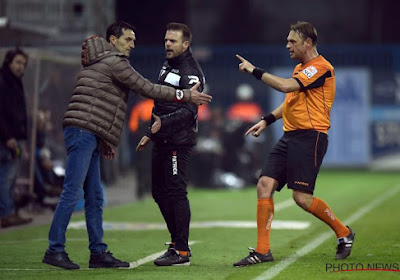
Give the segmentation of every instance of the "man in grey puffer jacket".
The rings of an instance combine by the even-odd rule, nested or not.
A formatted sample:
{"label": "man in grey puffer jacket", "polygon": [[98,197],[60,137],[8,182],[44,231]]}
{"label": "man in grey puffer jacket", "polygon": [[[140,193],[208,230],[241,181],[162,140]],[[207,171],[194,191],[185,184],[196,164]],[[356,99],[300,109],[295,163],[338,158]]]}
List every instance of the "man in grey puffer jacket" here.
{"label": "man in grey puffer jacket", "polygon": [[66,171],[62,193],[55,212],[49,233],[49,247],[44,255],[43,262],[48,264],[67,269],[79,269],[79,265],[71,261],[65,251],[65,233],[75,206],[79,200],[80,189],[83,188],[85,193],[85,212],[89,242],[90,253],[89,268],[129,267],[129,263],[116,259],[107,249],[107,245],[103,241],[102,215],[103,195],[100,183],[100,157],[101,153],[107,159],[113,159],[124,121],[127,104],[128,94],[130,90],[148,98],[180,102],[207,103],[211,101],[211,96],[197,92],[198,84],[188,90],[176,90],[170,87],[153,84],[143,77],[131,67],[127,58],[134,47],[135,38],[134,27],[124,22],[116,22],[108,27],[106,36],[107,40],[94,36],[87,39],[82,46],[82,68],[78,74],[76,86],[64,117],[64,137],[67,150]]}

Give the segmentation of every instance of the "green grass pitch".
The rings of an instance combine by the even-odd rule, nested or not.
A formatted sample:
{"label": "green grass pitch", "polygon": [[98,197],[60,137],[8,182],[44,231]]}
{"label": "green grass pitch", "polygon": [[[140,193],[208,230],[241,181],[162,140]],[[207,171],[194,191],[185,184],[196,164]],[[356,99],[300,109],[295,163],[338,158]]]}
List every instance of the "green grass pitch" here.
{"label": "green grass pitch", "polygon": [[[190,230],[190,240],[197,242],[191,246],[193,255],[190,266],[178,267],[157,267],[150,261],[130,270],[114,269],[87,270],[89,254],[86,229],[68,229],[66,249],[71,259],[80,265],[83,270],[69,271],[42,264],[41,260],[47,247],[47,237],[49,225],[36,227],[28,227],[0,233],[0,279],[97,279],[186,279],[255,279],[261,275],[267,279],[272,268],[280,266],[293,258],[298,250],[310,245],[330,228],[294,204],[283,209],[276,211],[274,220],[285,221],[301,221],[310,223],[309,227],[301,230],[273,229],[271,233],[271,248],[276,261],[242,268],[235,268],[231,265],[248,254],[247,246],[256,247],[256,228],[194,228]],[[350,257],[343,261],[335,261],[336,239],[333,233],[318,246],[280,271],[273,279],[393,279],[400,276],[398,271],[377,270],[341,272],[333,272],[332,266],[341,269],[359,268],[390,269],[400,270],[400,220],[399,216],[400,186],[400,174],[393,172],[370,172],[363,170],[322,170],[318,178],[315,196],[325,200],[340,220],[345,221],[358,213],[362,213],[350,225],[356,233],[355,245]],[[192,222],[217,221],[256,221],[256,188],[254,186],[237,191],[188,188],[192,214]],[[104,240],[116,257],[131,262],[139,260],[165,249],[163,243],[170,240],[167,230],[106,230]],[[150,198],[143,201],[117,207],[104,209],[104,222],[139,223],[162,223],[163,219],[154,201]],[[280,193],[275,193],[275,205],[291,199],[291,191],[285,188]],[[392,191],[390,195],[368,211],[361,212],[386,193]],[[72,222],[83,221],[84,217],[82,213],[73,217]]]}

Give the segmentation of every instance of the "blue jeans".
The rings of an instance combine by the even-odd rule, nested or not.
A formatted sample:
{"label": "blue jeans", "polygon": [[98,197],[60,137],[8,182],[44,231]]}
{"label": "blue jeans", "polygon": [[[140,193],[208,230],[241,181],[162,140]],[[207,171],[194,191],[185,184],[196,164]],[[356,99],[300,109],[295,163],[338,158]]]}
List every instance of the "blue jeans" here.
{"label": "blue jeans", "polygon": [[85,215],[89,240],[89,248],[92,253],[97,254],[107,249],[107,245],[102,241],[103,237],[102,219],[103,193],[100,182],[100,153],[97,138],[92,132],[76,127],[66,127],[64,130],[64,136],[67,152],[65,178],[62,193],[55,212],[49,233],[49,251],[56,252],[64,252],[66,239],[65,234],[72,214],[76,205],[80,199],[82,187],[84,191],[85,207]]}
{"label": "blue jeans", "polygon": [[14,213],[15,211],[14,200],[13,196],[15,183],[20,167],[21,159],[20,161],[20,156],[13,155],[10,149],[9,149],[2,143],[0,143],[0,218]]}

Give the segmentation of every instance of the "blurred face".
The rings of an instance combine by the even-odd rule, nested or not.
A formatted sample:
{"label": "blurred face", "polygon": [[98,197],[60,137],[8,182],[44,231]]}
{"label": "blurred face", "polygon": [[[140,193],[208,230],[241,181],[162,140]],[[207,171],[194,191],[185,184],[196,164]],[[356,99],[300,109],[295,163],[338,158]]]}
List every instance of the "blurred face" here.
{"label": "blurred face", "polygon": [[128,57],[129,56],[132,49],[134,50],[136,37],[134,32],[130,29],[123,29],[123,31],[122,35],[118,38],[113,35],[110,36],[110,43],[120,52],[124,54],[124,55]]}
{"label": "blurred face", "polygon": [[24,73],[26,66],[27,62],[26,58],[22,55],[19,54],[15,56],[12,61],[9,65],[10,70],[16,77],[21,78]]}
{"label": "blurred face", "polygon": [[190,45],[189,41],[183,41],[183,38],[182,31],[174,30],[167,30],[166,32],[164,41],[165,45],[166,58],[169,59],[173,58],[178,56],[188,49],[189,45]]}
{"label": "blurred face", "polygon": [[306,52],[307,41],[303,40],[299,33],[298,33],[294,31],[290,31],[288,36],[287,39],[288,44],[287,42],[286,48],[289,50],[289,54],[292,59],[298,60],[302,60]]}

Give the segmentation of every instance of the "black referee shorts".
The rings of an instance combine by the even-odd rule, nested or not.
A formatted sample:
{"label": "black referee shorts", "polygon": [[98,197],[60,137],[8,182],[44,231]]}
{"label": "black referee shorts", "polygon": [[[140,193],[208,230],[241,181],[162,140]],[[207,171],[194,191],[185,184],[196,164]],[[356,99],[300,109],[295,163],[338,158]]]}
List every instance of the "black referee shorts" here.
{"label": "black referee shorts", "polygon": [[275,179],[280,183],[276,191],[280,191],[287,183],[289,189],[299,190],[313,194],[315,186],[315,182],[321,165],[328,146],[328,135],[322,132],[311,130],[298,130],[294,131],[286,132],[273,148],[261,173],[261,176],[267,176]]}

